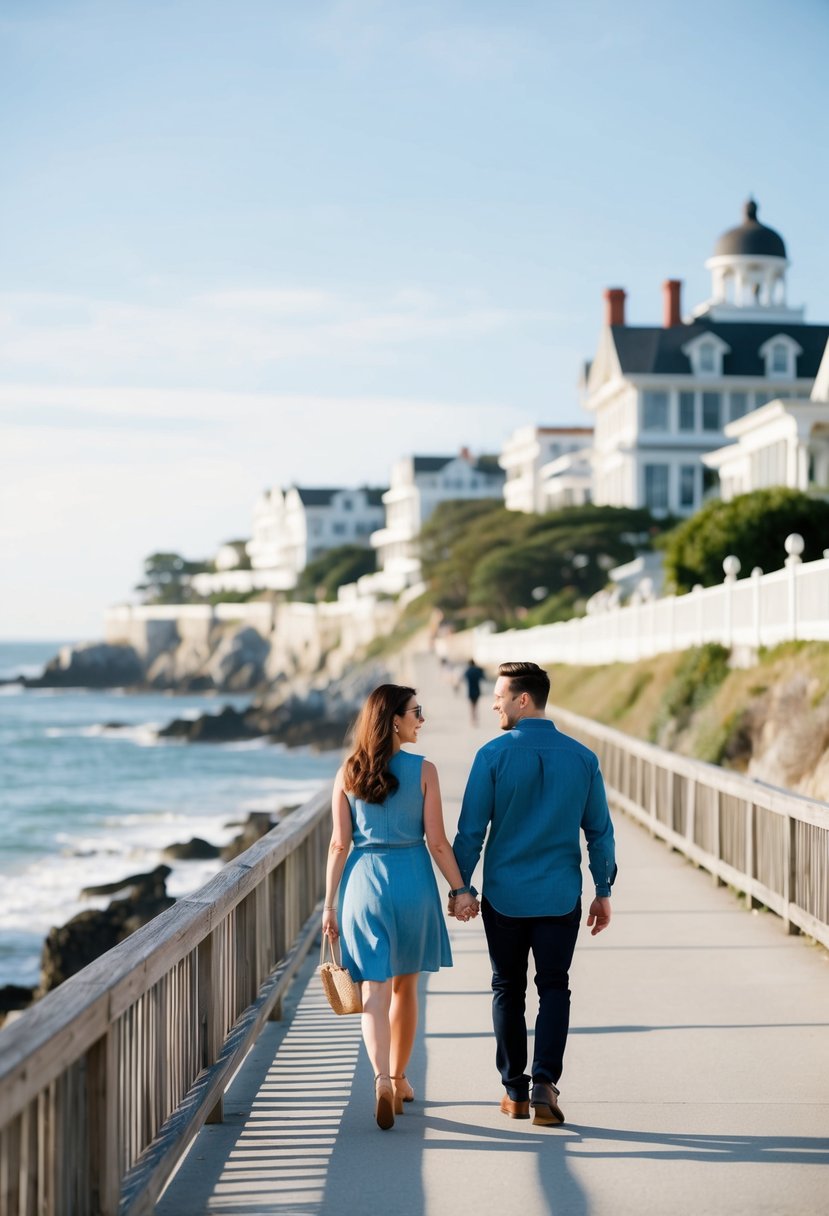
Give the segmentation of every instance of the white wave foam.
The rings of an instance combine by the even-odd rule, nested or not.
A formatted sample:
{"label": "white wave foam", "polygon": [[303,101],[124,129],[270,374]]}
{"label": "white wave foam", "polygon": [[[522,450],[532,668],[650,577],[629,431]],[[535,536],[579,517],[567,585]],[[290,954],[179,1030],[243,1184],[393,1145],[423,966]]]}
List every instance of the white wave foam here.
{"label": "white wave foam", "polygon": [[54,838],[60,852],[37,859],[19,872],[3,873],[0,885],[0,982],[36,983],[42,940],[53,926],[60,925],[85,909],[106,907],[112,896],[80,898],[82,888],[119,881],[131,874],[150,870],[163,862],[171,867],[166,889],[177,899],[194,891],[219,872],[221,860],[169,861],[163,858],[163,848],[198,836],[221,848],[233,838],[250,810],[277,812],[284,807],[305,803],[320,787],[325,777],[298,779],[274,778],[250,782],[244,795],[214,809],[190,813],[185,809],[113,816],[101,822],[98,829],[60,832]]}

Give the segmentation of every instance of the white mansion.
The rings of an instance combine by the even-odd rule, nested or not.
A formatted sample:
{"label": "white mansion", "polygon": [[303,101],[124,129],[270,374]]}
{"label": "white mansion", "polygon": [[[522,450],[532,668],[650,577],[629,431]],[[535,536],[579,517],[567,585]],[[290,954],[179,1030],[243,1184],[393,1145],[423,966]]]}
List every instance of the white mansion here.
{"label": "white mansion", "polygon": [[[512,480],[535,483],[531,494],[545,508],[583,500],[618,506],[647,506],[656,514],[689,515],[698,509],[708,491],[714,492],[720,474],[725,495],[770,484],[829,484],[824,424],[809,399],[829,336],[829,326],[805,323],[802,309],[787,305],[785,275],[789,264],[783,238],[758,220],[756,202],[747,202],[742,224],[722,234],[705,266],[712,272],[712,297],[682,318],[680,280],[665,282],[663,326],[631,326],[626,321],[626,291],[617,287],[605,291],[606,315],[595,358],[586,368],[584,406],[595,418],[590,450],[574,451],[541,469],[531,453],[530,430],[541,444],[549,428],[530,428],[517,432],[505,446],[500,459]],[[774,447],[775,453],[745,457],[745,452]],[[730,448],[741,445],[745,451],[736,465]],[[829,383],[813,395],[829,399]]]}
{"label": "white mansion", "polygon": [[371,488],[275,487],[264,492],[255,503],[251,540],[222,545],[215,560],[215,572],[193,575],[192,585],[198,594],[207,596],[224,592],[291,591],[304,568],[322,553],[348,543],[377,550],[378,572],[361,577],[355,585],[341,591],[341,597],[395,595],[419,582],[420,574],[418,543],[419,532],[438,504],[446,500],[500,498],[504,475],[494,457],[473,457],[466,447],[456,456],[413,455],[399,460],[392,468],[390,489]]}
{"label": "white mansion", "polygon": [[417,542],[421,528],[439,503],[449,500],[500,498],[505,476],[493,457],[474,457],[466,447],[456,456],[411,455],[397,462],[392,469],[389,488],[383,496],[386,524],[371,536],[371,543],[377,551],[379,572],[360,581],[362,586],[394,594],[417,582],[420,576],[420,565]]}
{"label": "white mansion", "polygon": [[264,491],[254,505],[252,535],[245,547],[251,568],[232,568],[229,561],[231,551],[239,545],[221,547],[216,559],[216,573],[194,575],[192,585],[199,594],[208,595],[226,591],[245,593],[261,590],[288,591],[296,585],[297,577],[309,563],[329,549],[347,544],[355,544],[368,547],[370,537],[383,521],[382,489],[366,487],[352,488],[323,488],[292,485],[284,490],[277,487]]}

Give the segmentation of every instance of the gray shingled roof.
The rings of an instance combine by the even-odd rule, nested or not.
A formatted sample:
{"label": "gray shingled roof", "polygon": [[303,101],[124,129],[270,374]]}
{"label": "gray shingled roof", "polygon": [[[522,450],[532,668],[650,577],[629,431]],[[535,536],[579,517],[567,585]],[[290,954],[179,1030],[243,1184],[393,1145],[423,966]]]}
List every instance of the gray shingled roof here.
{"label": "gray shingled roof", "polygon": [[413,458],[413,467],[415,473],[422,472],[436,472],[442,469],[449,463],[456,459],[456,455],[446,456],[433,456],[415,455]]}
{"label": "gray shingled roof", "polygon": [[342,487],[332,488],[311,488],[294,486],[304,506],[324,506],[329,505],[334,495],[342,491]]}
{"label": "gray shingled roof", "polygon": [[682,350],[683,346],[694,338],[708,332],[716,335],[732,349],[723,358],[723,372],[725,376],[765,377],[765,361],[759,350],[768,339],[783,333],[798,342],[804,353],[797,358],[797,376],[815,378],[829,337],[829,325],[815,325],[790,323],[713,322],[702,317],[696,323],[668,328],[652,327],[612,326],[611,331],[623,374],[693,375],[690,359]]}

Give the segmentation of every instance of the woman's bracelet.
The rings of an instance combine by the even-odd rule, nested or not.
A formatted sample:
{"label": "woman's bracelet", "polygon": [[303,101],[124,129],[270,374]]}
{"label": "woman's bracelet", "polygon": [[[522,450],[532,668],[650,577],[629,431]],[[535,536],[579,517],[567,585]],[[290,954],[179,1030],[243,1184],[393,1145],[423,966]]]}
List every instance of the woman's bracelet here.
{"label": "woman's bracelet", "polygon": [[335,910],[333,905],[324,905],[324,910]]}

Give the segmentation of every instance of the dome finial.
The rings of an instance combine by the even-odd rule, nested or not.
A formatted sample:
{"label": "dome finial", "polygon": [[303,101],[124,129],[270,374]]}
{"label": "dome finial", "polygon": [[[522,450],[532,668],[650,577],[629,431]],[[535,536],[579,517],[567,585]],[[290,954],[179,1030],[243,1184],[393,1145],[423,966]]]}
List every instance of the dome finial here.
{"label": "dome finial", "polygon": [[750,196],[744,206],[744,217],[746,221],[757,221],[758,205],[754,198]]}

